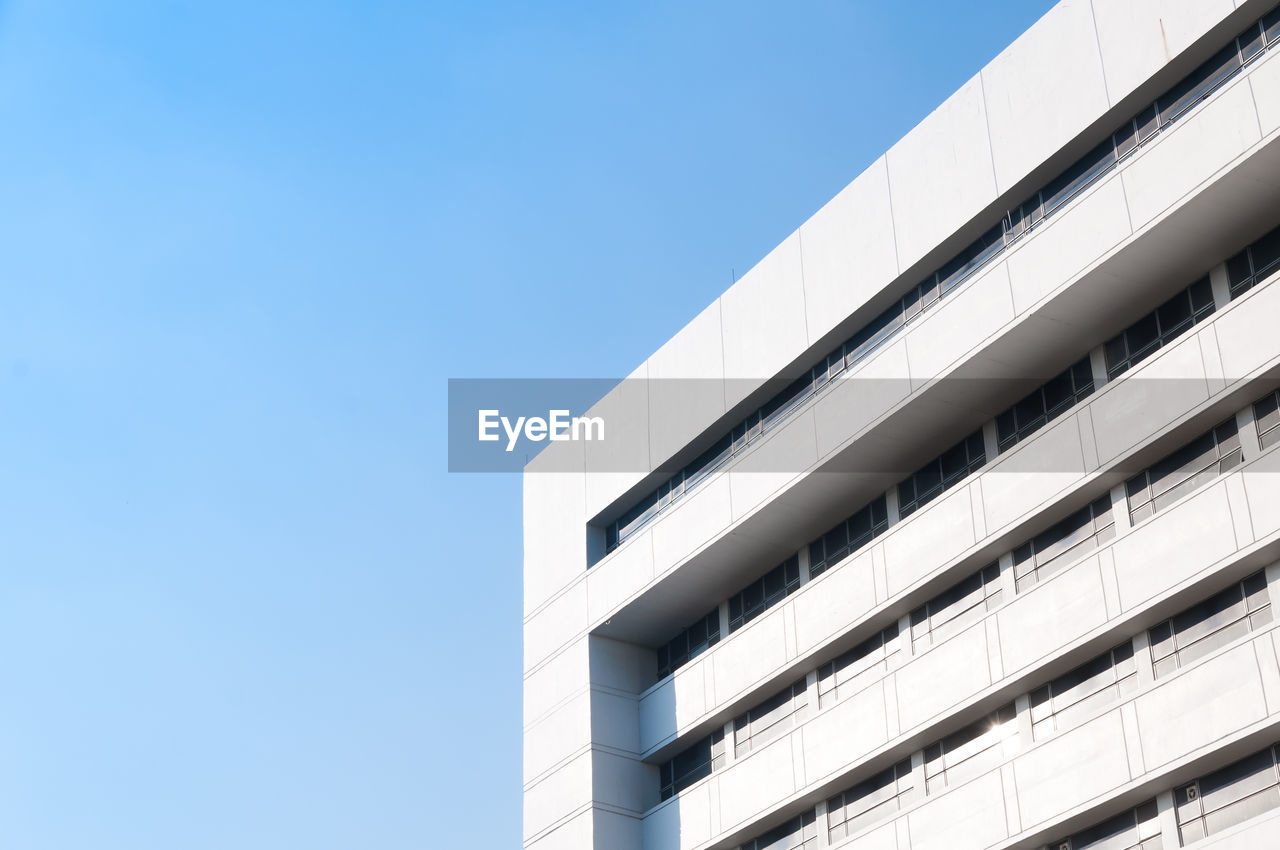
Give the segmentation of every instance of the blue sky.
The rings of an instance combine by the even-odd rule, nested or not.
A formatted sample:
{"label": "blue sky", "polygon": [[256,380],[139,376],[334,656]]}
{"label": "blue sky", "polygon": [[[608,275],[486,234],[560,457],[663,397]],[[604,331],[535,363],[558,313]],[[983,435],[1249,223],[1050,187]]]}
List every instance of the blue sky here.
{"label": "blue sky", "polygon": [[414,3],[85,2],[0,1],[0,593],[0,832],[13,850],[515,847],[520,845],[520,484],[515,476],[446,473],[444,390],[449,377],[603,377],[625,375],[1048,8],[1047,0],[985,2]]}

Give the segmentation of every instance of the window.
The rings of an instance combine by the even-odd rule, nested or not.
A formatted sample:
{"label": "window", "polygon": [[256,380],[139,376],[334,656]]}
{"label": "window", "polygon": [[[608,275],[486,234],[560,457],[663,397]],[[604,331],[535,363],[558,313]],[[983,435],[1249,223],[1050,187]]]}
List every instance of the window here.
{"label": "window", "polygon": [[991,564],[915,609],[910,616],[913,652],[919,652],[961,630],[966,626],[981,619],[985,613],[1001,604],[1001,587],[998,564]]}
{"label": "window", "polygon": [[1273,617],[1264,572],[1258,572],[1208,599],[1149,629],[1149,642],[1156,678],[1165,676],[1270,623]]}
{"label": "window", "polygon": [[718,642],[720,638],[719,608],[717,607],[681,632],[667,644],[657,650],[658,678],[660,679],[670,674]]}
{"label": "window", "polygon": [[865,826],[885,818],[901,808],[904,800],[910,797],[914,788],[910,760],[906,759],[828,800],[828,827],[829,841],[833,843],[855,833]]}
{"label": "window", "polygon": [[1080,510],[1013,550],[1013,559],[1016,590],[1021,592],[1103,545],[1115,536],[1115,522],[1109,493]]}
{"label": "window", "polygon": [[1254,416],[1261,449],[1266,449],[1280,441],[1280,391],[1276,391],[1269,394],[1254,404]]}
{"label": "window", "polygon": [[808,712],[808,695],[805,680],[801,679],[779,693],[735,719],[734,724],[735,756],[741,756],[775,739],[803,720]]}
{"label": "window", "polygon": [[808,811],[790,820],[778,827],[741,845],[739,850],[811,850],[819,846],[815,811]]}
{"label": "window", "polygon": [[809,573],[811,578],[820,574],[882,533],[887,529],[887,507],[883,494],[809,545],[810,559]]}
{"label": "window", "polygon": [[1162,127],[1174,121],[1221,85],[1227,79],[1240,69],[1241,63],[1237,44],[1234,40],[1158,99],[1157,103]]}
{"label": "window", "polygon": [[879,673],[886,671],[890,660],[900,649],[898,624],[894,623],[832,661],[818,667],[818,680],[819,706],[824,707],[859,690]]}
{"label": "window", "polygon": [[1253,243],[1227,261],[1230,297],[1234,299],[1242,295],[1254,286],[1280,270],[1280,228],[1276,228]]}
{"label": "window", "polygon": [[1142,521],[1188,493],[1230,470],[1242,462],[1241,446],[1235,418],[1232,416],[1211,430],[1127,481],[1126,488],[1130,516],[1133,523]]}
{"label": "window", "polygon": [[1175,810],[1183,845],[1214,834],[1280,806],[1280,776],[1277,772],[1277,751],[1273,746],[1205,776],[1175,791]]}
{"label": "window", "polygon": [[930,462],[898,485],[899,517],[905,518],[985,464],[986,459],[982,431],[978,430]]}
{"label": "window", "polygon": [[1140,362],[1180,335],[1212,314],[1214,305],[1210,282],[1207,276],[1182,291],[1107,342],[1104,349],[1108,378],[1115,378]]}
{"label": "window", "polygon": [[1162,850],[1162,840],[1159,823],[1157,805],[1154,799],[1121,814],[1066,838],[1051,842],[1046,850]]}
{"label": "window", "polygon": [[1062,413],[1070,409],[1093,392],[1094,384],[1090,362],[1086,356],[1006,411],[996,417],[998,452],[1005,452]]}
{"label": "window", "polygon": [[976,776],[995,766],[1019,749],[1019,732],[1013,703],[1009,703],[981,720],[962,729],[925,748],[924,753],[924,765],[926,794],[932,794]]}
{"label": "window", "polygon": [[771,607],[784,599],[800,587],[800,574],[797,556],[792,556],[776,567],[729,598],[729,633],[734,632]]}
{"label": "window", "polygon": [[1039,740],[1055,732],[1071,728],[1103,706],[1118,702],[1126,695],[1135,691],[1138,685],[1132,642],[1127,640],[1122,644],[1059,677],[1032,692],[1030,696],[1030,707],[1034,738]]}
{"label": "window", "polygon": [[664,764],[660,765],[659,772],[661,785],[660,790],[661,799],[666,800],[723,767],[725,756],[724,734],[722,729],[718,729],[710,735],[700,740]]}

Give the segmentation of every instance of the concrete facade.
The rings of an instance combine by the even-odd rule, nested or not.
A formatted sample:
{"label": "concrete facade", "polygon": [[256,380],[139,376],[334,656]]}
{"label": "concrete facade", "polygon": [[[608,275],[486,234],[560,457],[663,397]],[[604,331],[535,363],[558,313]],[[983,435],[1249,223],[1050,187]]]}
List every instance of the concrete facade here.
{"label": "concrete facade", "polygon": [[[1280,741],[1280,626],[1249,606],[1280,596],[1280,453],[1267,438],[1266,399],[1280,381],[1280,266],[1238,292],[1228,262],[1280,226],[1280,37],[1141,145],[1079,188],[1048,217],[965,275],[935,306],[898,330],[610,550],[603,529],[752,411],[949,260],[1253,24],[1275,18],[1272,0],[1063,0],[689,324],[590,412],[618,425],[609,443],[554,443],[525,469],[524,847],[542,850],[727,850],[734,847],[1023,848],[1095,847],[1089,829],[1134,812],[1133,840],[1100,847],[1280,847],[1280,778],[1247,812],[1215,790],[1230,767]],[[1093,389],[1008,446],[998,444],[1008,411],[1047,378],[1083,361]],[[1115,340],[1203,279],[1211,298],[1195,321],[1119,372]],[[1124,644],[1129,678],[1045,724],[1041,699],[1078,666]],[[970,433],[980,433],[986,460],[906,515],[900,482]],[[1198,471],[1143,515],[1135,475],[1172,482],[1190,466],[1166,460],[1221,422],[1230,425],[1235,455]],[[885,528],[821,566],[809,545],[859,508],[884,504]],[[798,583],[731,632],[731,597],[794,555]],[[1060,525],[1101,503],[1100,532],[1025,575]],[[719,639],[667,673],[657,654],[696,620],[718,618]],[[946,594],[987,567],[992,597],[949,621],[916,612],[959,609]],[[1219,628],[1204,604],[1239,587],[1245,616]],[[1008,707],[1000,738],[979,753],[964,735]],[[714,761],[673,783],[670,779],[722,735]],[[896,791],[869,791],[890,770]],[[879,639],[880,653],[848,660]],[[755,737],[754,716],[775,723]],[[788,709],[769,708],[786,688]]]}

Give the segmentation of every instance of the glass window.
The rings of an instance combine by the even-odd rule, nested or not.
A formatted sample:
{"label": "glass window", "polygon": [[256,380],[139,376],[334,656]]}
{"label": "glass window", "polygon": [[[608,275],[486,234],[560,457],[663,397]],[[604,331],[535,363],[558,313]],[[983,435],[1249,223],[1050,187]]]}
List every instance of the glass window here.
{"label": "glass window", "polygon": [[1241,64],[1236,43],[1232,42],[1157,100],[1161,126],[1169,124],[1206,97],[1240,68]]}
{"label": "glass window", "polygon": [[700,740],[659,767],[661,800],[666,800],[723,767],[725,756],[723,729],[719,729]]}
{"label": "glass window", "polygon": [[1217,833],[1280,806],[1280,776],[1277,772],[1276,748],[1272,746],[1205,776],[1175,791],[1175,806],[1178,825],[1183,845]]}
{"label": "glass window", "polygon": [[809,545],[810,559],[809,573],[811,578],[817,576],[869,542],[887,529],[887,506],[883,494]]}
{"label": "glass window", "polygon": [[1261,21],[1252,24],[1239,35],[1236,41],[1240,52],[1241,60],[1246,63],[1264,51],[1265,47],[1265,39]]}
{"label": "glass window", "polygon": [[926,793],[933,794],[981,774],[992,768],[1017,751],[1020,745],[1019,732],[1014,705],[1009,703],[986,717],[924,748],[924,762]]}
{"label": "glass window", "polygon": [[1270,623],[1273,617],[1264,572],[1258,572],[1208,599],[1151,628],[1148,633],[1152,660],[1156,677],[1165,676]]}
{"label": "glass window", "polygon": [[808,695],[805,680],[801,679],[782,691],[736,718],[734,722],[734,735],[735,755],[741,756],[768,743],[803,721],[808,711]]}
{"label": "glass window", "polygon": [[1280,39],[1280,8],[1277,8],[1265,16],[1262,20],[1262,25],[1265,31],[1266,38],[1268,45],[1272,45]]}
{"label": "glass window", "polygon": [[1104,545],[1115,536],[1115,521],[1109,494],[1106,494],[1070,516],[1013,550],[1015,585],[1018,592],[1022,592],[1078,559]]}
{"label": "glass window", "polygon": [[1047,846],[1053,850],[1065,846],[1071,850],[1163,850],[1156,801],[1153,799],[1121,814],[1066,838],[1052,842]]}
{"label": "glass window", "polygon": [[717,607],[678,634],[669,642],[657,650],[658,679],[663,678],[698,656],[720,640],[719,611]]}
{"label": "glass window", "polygon": [[895,622],[839,657],[819,667],[818,672],[819,707],[825,707],[860,690],[887,670],[890,662],[900,649],[898,624]]}
{"label": "glass window", "polygon": [[983,466],[986,461],[982,431],[978,430],[930,462],[898,485],[899,517],[905,518]]}
{"label": "glass window", "polygon": [[991,564],[918,607],[910,616],[913,651],[918,653],[982,618],[985,613],[999,605],[1001,600],[1001,587],[998,564]]}
{"label": "glass window", "polygon": [[1280,441],[1280,391],[1276,391],[1269,394],[1254,404],[1254,416],[1261,449],[1266,449]]}
{"label": "glass window", "polygon": [[1127,641],[1033,691],[1030,696],[1031,715],[1034,737],[1038,740],[1056,732],[1072,728],[1104,706],[1118,702],[1137,688],[1136,666],[1131,641]]}
{"label": "glass window", "polygon": [[1276,228],[1256,241],[1229,260],[1227,264],[1230,297],[1234,299],[1245,293],[1258,283],[1280,270],[1280,228]]}
{"label": "glass window", "polygon": [[818,847],[818,830],[815,812],[809,811],[795,817],[780,826],[742,844],[738,850],[813,850]]}
{"label": "glass window", "polygon": [[910,760],[906,759],[828,800],[828,819],[829,841],[833,843],[857,832],[866,826],[884,819],[899,810],[905,801],[910,798],[914,789]]}
{"label": "glass window", "polygon": [[1105,344],[1104,350],[1109,378],[1114,378],[1131,368],[1192,327],[1213,314],[1214,306],[1210,283],[1207,275],[1160,306],[1156,310],[1140,319]]}
{"label": "glass window", "polygon": [[731,634],[762,613],[783,600],[800,587],[800,574],[797,556],[792,556],[776,567],[729,598],[729,630]]}
{"label": "glass window", "polygon": [[1070,409],[1093,392],[1094,384],[1090,362],[1086,356],[1031,393],[1012,407],[997,416],[998,451],[1005,452],[1064,412]]}
{"label": "glass window", "polygon": [[1114,165],[1117,160],[1113,138],[1109,138],[1074,164],[1065,172],[1046,186],[1042,192],[1046,215],[1050,214]]}
{"label": "glass window", "polygon": [[1133,524],[1142,521],[1187,494],[1230,470],[1242,462],[1242,451],[1235,417],[1233,416],[1127,481],[1126,488],[1130,517]]}

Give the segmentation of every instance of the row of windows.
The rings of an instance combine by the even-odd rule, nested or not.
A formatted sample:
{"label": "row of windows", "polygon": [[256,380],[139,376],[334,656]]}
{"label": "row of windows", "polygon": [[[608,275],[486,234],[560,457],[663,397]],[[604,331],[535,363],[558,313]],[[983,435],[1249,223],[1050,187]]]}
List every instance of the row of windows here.
{"label": "row of windows", "polygon": [[1095,387],[1090,360],[1086,356],[1033,392],[996,418],[998,452],[1004,453],[1058,416],[1091,395]]}
{"label": "row of windows", "polygon": [[[636,503],[606,528],[606,551],[611,551],[716,469],[814,395],[837,376],[881,346],[977,269],[1056,211],[1072,197],[1182,115],[1264,51],[1280,41],[1275,21],[1280,15],[1279,8],[1244,31],[1224,49],[1135,116],[1125,121],[1108,139],[1006,215],[1003,219],[810,369],[729,431],[720,441]],[[1266,243],[1259,247],[1259,263],[1275,256]]]}
{"label": "row of windows", "polygon": [[760,578],[745,587],[730,597],[728,601],[729,613],[729,632],[734,632],[766,610],[784,599],[800,587],[800,573],[798,556],[793,555]]}
{"label": "row of windows", "polygon": [[[1243,459],[1236,422],[1233,416],[1163,460],[1125,482],[1131,522],[1139,522],[1204,483],[1238,465]],[[1014,550],[1015,579],[1018,592],[1043,579],[1080,554],[1104,544],[1116,534],[1108,497],[1102,497]],[[1108,375],[1123,373],[1213,313],[1212,296],[1207,277],[1186,288],[1105,344]],[[1083,358],[996,418],[1002,452],[1089,396],[1094,388],[1088,358]],[[985,464],[981,432],[974,433],[898,485],[900,517],[905,517]],[[887,501],[881,495],[809,545],[809,577],[815,577],[888,530]],[[799,560],[794,556],[730,598],[730,633],[800,588]],[[664,677],[720,639],[718,611],[713,610],[658,651],[658,677]],[[1280,394],[1280,390],[1257,401],[1252,407],[1262,449],[1280,442]],[[1264,250],[1280,233],[1278,228],[1247,247],[1239,256],[1252,257],[1255,249]]]}
{"label": "row of windows", "polygon": [[982,432],[980,428],[898,484],[899,516],[905,518],[963,480],[986,463],[986,456]]}
{"label": "row of windows", "polygon": [[1104,347],[1108,379],[1113,379],[1145,359],[1194,326],[1212,315],[1215,307],[1209,278],[1206,276],[1180,292],[1107,342]]}
{"label": "row of windows", "polygon": [[[923,788],[919,788],[911,759],[903,759],[826,800],[828,840],[832,844],[887,818],[924,793],[929,796],[987,772],[1017,752],[1022,745],[1013,701],[979,720],[923,748]],[[1258,754],[1187,785],[1177,793],[1178,820],[1184,841],[1196,840],[1280,804],[1280,774],[1273,750]],[[1079,724],[1105,706],[1115,704],[1138,688],[1132,639],[1121,644],[1029,693],[1033,737],[1036,741]],[[1161,661],[1169,657],[1163,644],[1183,635],[1191,646],[1204,646],[1205,630],[1221,635],[1227,627],[1218,626],[1223,611],[1257,612],[1269,610],[1263,573],[1258,573],[1150,630],[1152,659],[1160,676]],[[1068,846],[1072,850],[1154,850],[1161,847],[1153,800],[1047,846],[1054,849]],[[767,834],[774,843],[747,844],[743,847],[810,847],[817,834],[815,810]],[[1231,630],[1229,639],[1218,640],[1195,657],[1199,657],[1245,634]],[[1158,641],[1157,634],[1173,635]]]}
{"label": "row of windows", "polygon": [[1280,226],[1273,230],[1228,260],[1227,269],[1230,296],[1233,299],[1243,294],[1255,285],[1280,270]]}
{"label": "row of windows", "polygon": [[1264,573],[1258,572],[1150,629],[1148,634],[1155,676],[1159,678],[1190,664],[1245,635],[1255,632],[1272,621],[1272,611]]}
{"label": "row of windows", "polygon": [[1136,807],[1072,835],[1049,843],[1044,850],[1162,850],[1163,846],[1158,817],[1156,800],[1152,799]]}
{"label": "row of windows", "polygon": [[1261,448],[1266,449],[1280,441],[1280,389],[1266,396],[1254,404],[1254,418]]}
{"label": "row of windows", "polygon": [[[1148,634],[1152,665],[1158,679],[1271,622],[1270,599],[1264,574],[1259,572],[1151,628]],[[1073,726],[1076,719],[1119,700],[1138,686],[1132,645],[1129,640],[1030,693],[1033,731],[1036,738]],[[991,564],[943,591],[911,612],[909,617],[912,648],[917,653],[981,619],[1002,601],[999,565]],[[896,622],[817,669],[818,707],[824,708],[857,691],[885,672],[902,645]],[[789,730],[805,718],[811,707],[803,678],[737,718],[734,723],[735,755],[743,755]],[[1067,552],[1079,557],[1101,545],[1098,533],[1084,538],[1088,548],[1079,539],[1054,557],[1058,568],[1065,565]],[[1109,497],[1103,497],[1074,516],[1090,516],[1089,529],[1111,513]],[[710,741],[702,740],[672,761],[692,759],[710,764]],[[1058,526],[1015,548],[1014,553],[1026,551],[1047,534],[1059,539]],[[686,786],[710,773],[710,769],[691,778]],[[679,769],[664,767],[664,776]]]}
{"label": "row of windows", "polygon": [[725,756],[725,744],[723,730],[718,729],[659,766],[660,795],[662,800],[666,800],[724,766]]}
{"label": "row of windows", "polygon": [[683,630],[670,641],[657,649],[657,677],[661,679],[700,655],[720,640],[719,608],[717,607]]}
{"label": "row of windows", "polygon": [[1012,555],[1016,591],[1021,592],[1043,580],[1077,558],[1104,545],[1116,535],[1115,523],[1110,494],[1105,494],[1070,516],[1015,548]]}
{"label": "row of windows", "polygon": [[1128,480],[1125,485],[1131,522],[1135,524],[1152,515],[1203,484],[1227,472],[1242,462],[1243,454],[1236,419],[1234,415]]}
{"label": "row of windows", "polygon": [[1220,832],[1280,806],[1280,745],[1275,745],[1200,778],[1175,792],[1175,812],[1183,845]]}

